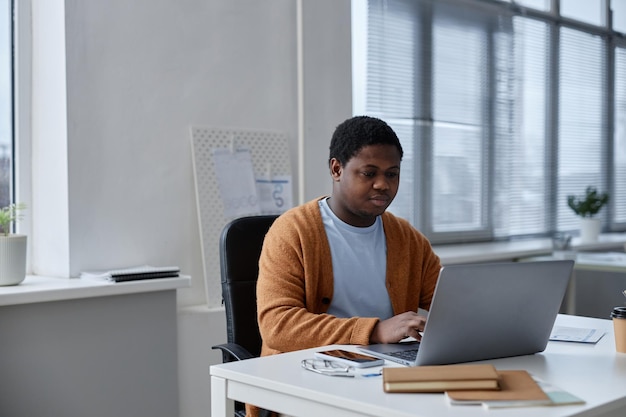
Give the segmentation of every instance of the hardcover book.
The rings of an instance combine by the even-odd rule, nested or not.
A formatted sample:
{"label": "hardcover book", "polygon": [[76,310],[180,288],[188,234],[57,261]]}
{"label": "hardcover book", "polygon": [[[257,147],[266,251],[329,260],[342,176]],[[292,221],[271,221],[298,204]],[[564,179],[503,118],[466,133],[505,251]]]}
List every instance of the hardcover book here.
{"label": "hardcover book", "polygon": [[449,390],[499,390],[499,379],[498,374],[494,366],[489,364],[467,364],[457,365],[450,365],[423,366],[411,367],[395,367],[383,368],[383,384],[385,392],[443,392]]}
{"label": "hardcover book", "polygon": [[496,391],[484,390],[446,391],[446,397],[451,404],[478,404],[491,405],[491,407],[515,406],[546,405],[550,404],[551,400],[538,384],[526,370],[505,370],[497,372],[500,376],[500,390]]}

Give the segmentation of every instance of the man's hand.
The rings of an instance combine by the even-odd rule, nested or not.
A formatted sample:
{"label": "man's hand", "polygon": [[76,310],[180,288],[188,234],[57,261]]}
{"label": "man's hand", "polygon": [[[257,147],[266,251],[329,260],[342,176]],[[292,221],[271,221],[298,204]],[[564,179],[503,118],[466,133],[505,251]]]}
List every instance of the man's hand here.
{"label": "man's hand", "polygon": [[379,322],[374,328],[370,338],[370,343],[395,343],[410,336],[421,342],[421,335],[419,332],[423,331],[426,323],[426,317],[419,315],[415,312],[409,311],[395,316],[389,319]]}

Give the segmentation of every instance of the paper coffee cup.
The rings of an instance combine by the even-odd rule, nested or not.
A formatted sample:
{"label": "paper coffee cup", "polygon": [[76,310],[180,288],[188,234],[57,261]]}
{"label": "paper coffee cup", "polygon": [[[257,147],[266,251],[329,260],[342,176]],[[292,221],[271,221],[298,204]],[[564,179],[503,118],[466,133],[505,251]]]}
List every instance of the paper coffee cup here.
{"label": "paper coffee cup", "polygon": [[615,307],[611,314],[614,326],[615,342],[617,352],[626,353],[626,307]]}

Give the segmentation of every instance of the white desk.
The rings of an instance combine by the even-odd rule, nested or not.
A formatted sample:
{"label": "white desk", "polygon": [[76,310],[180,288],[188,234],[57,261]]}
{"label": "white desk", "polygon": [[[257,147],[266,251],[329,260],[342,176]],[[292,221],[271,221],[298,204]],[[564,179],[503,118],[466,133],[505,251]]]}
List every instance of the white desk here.
{"label": "white desk", "polygon": [[323,376],[300,368],[300,360],[313,357],[313,349],[225,364],[211,366],[211,417],[232,417],[233,400],[254,403],[263,407],[294,416],[362,416],[391,417],[459,416],[463,417],[486,416],[526,417],[539,416],[607,416],[624,417],[626,413],[626,354],[615,353],[612,321],[581,317],[558,315],[557,325],[580,327],[592,327],[604,330],[608,333],[595,345],[560,342],[549,342],[546,351],[533,355],[485,361],[494,364],[497,369],[523,369],[586,400],[586,404],[551,407],[535,407],[495,410],[486,410],[479,406],[449,406],[442,394],[384,394],[381,377],[357,379]]}
{"label": "white desk", "polygon": [[597,253],[595,252],[579,252],[576,257],[576,268],[581,269],[585,269],[595,271],[617,272],[626,273],[626,253],[616,252]]}
{"label": "white desk", "polygon": [[[576,254],[574,269],[562,311],[574,315],[599,318],[608,318],[614,306],[623,305],[625,300],[621,292],[626,288],[626,253],[616,252],[580,252]],[[552,256],[539,256],[521,259],[525,261],[538,261],[559,259]]]}

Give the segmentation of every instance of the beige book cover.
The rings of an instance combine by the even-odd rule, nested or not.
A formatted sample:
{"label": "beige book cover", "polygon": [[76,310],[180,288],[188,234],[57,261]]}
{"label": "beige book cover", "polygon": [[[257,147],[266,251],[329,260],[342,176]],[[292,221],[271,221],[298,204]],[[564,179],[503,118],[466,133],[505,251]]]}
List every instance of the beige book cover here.
{"label": "beige book cover", "polygon": [[494,366],[489,364],[456,364],[454,365],[420,366],[414,367],[397,367],[383,368],[383,384],[385,392],[443,392],[449,390],[499,390],[499,376]]}
{"label": "beige book cover", "polygon": [[474,402],[509,401],[531,401],[535,404],[547,404],[551,402],[549,398],[546,394],[528,372],[524,370],[505,370],[503,371],[498,371],[500,378],[500,390],[496,391],[490,390],[483,390],[447,391],[446,395],[449,401],[454,404]]}

